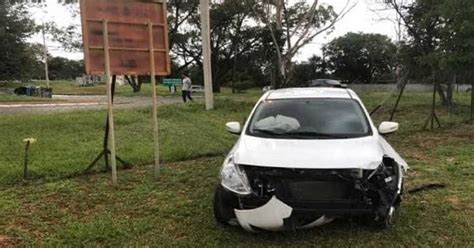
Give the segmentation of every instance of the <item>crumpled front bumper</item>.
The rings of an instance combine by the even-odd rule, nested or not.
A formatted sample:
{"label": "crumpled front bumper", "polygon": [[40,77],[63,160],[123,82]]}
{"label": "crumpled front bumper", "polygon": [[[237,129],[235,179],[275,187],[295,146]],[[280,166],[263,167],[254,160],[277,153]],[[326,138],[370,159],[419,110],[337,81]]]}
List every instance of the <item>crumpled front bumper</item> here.
{"label": "crumpled front bumper", "polygon": [[[255,228],[261,229],[269,231],[281,231],[289,228],[285,225],[285,219],[289,219],[292,214],[293,208],[284,203],[274,196],[266,204],[260,207],[253,209],[248,210],[244,210],[234,209],[239,225],[246,230],[251,232],[255,232],[257,230]],[[322,225],[331,222],[334,218],[326,218],[325,216],[321,216],[321,217],[310,223],[303,226],[296,227],[299,229],[309,228]]]}

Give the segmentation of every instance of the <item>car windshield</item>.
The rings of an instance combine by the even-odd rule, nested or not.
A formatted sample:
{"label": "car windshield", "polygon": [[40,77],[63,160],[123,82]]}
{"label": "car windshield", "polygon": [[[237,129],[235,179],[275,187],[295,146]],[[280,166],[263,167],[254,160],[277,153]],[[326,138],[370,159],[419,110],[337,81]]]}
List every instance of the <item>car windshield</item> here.
{"label": "car windshield", "polygon": [[312,99],[299,99],[269,100],[261,102],[258,106],[252,118],[249,126],[247,130],[247,134],[253,136],[289,139],[318,139],[351,138],[367,136],[371,134],[367,119],[359,103],[352,99],[316,98]]}

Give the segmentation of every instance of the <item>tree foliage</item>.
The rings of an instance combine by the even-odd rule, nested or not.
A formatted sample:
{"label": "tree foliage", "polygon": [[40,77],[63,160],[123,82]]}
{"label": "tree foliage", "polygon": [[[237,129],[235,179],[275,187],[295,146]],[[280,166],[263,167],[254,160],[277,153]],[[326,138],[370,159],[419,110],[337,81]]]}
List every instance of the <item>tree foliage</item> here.
{"label": "tree foliage", "polygon": [[[210,8],[211,24],[211,52],[213,81],[215,90],[219,90],[220,86],[233,80],[244,71],[248,71],[252,68],[263,68],[268,60],[264,59],[269,57],[268,52],[271,45],[269,37],[268,31],[263,28],[253,24],[253,20],[245,5],[240,0],[229,0],[211,4]],[[184,1],[180,0],[176,0],[171,2],[169,6],[170,40],[171,49],[175,59],[182,63],[180,70],[188,70],[194,66],[202,69],[201,25],[198,10],[199,4],[199,0]]]}
{"label": "tree foliage", "polygon": [[[318,0],[308,2],[303,0],[295,1],[276,0],[272,1],[260,0],[246,0],[247,7],[256,15],[258,21],[261,21],[270,31],[276,53],[276,58],[279,83],[279,87],[287,86],[291,79],[291,74],[294,56],[306,45],[319,35],[331,30],[334,26],[354,5],[349,6],[350,1],[346,1],[346,7],[338,13],[333,10],[332,6],[320,5]],[[282,45],[281,40],[284,41]]]}
{"label": "tree foliage", "polygon": [[327,78],[327,70],[326,72],[327,66],[325,60],[318,56],[315,55],[308,60],[308,61],[295,64],[291,73],[291,80],[289,84],[291,86],[307,86],[308,81],[320,78]]}
{"label": "tree foliage", "polygon": [[441,81],[446,83],[448,92],[446,97],[442,88],[438,87],[439,93],[444,104],[448,105],[452,103],[450,97],[453,82],[457,75],[464,76],[471,74],[474,61],[474,29],[473,25],[474,1],[466,0],[416,0],[411,2],[407,2],[400,0],[386,0],[385,4],[394,9],[401,18],[407,30],[408,38],[403,44],[401,56],[403,65],[413,72],[411,76],[417,79],[432,82],[437,82]]}
{"label": "tree foliage", "polygon": [[74,79],[82,76],[85,70],[83,61],[70,60],[66,58],[60,57],[51,57],[48,59],[49,73],[49,78],[52,80],[69,80]]}
{"label": "tree foliage", "polygon": [[34,24],[27,14],[27,12],[22,5],[17,5],[1,4],[0,7],[0,80],[25,79],[31,78],[31,74],[38,60],[38,51],[35,46],[28,44],[25,40],[34,32]]}
{"label": "tree foliage", "polygon": [[360,82],[368,84],[373,83],[384,76],[393,72],[395,67],[397,47],[387,36],[379,34],[349,33],[333,40],[325,46],[325,54],[328,58],[328,67],[337,78],[350,82]]}

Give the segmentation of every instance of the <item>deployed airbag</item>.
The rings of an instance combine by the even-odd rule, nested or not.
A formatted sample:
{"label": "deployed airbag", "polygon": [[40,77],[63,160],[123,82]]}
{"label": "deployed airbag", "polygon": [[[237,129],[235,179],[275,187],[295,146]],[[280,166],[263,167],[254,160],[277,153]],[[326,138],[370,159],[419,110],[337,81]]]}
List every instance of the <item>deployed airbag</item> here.
{"label": "deployed airbag", "polygon": [[255,128],[263,130],[276,131],[284,133],[293,131],[299,129],[301,125],[300,124],[297,119],[294,118],[281,115],[277,115],[276,117],[272,116],[262,119],[255,123]]}

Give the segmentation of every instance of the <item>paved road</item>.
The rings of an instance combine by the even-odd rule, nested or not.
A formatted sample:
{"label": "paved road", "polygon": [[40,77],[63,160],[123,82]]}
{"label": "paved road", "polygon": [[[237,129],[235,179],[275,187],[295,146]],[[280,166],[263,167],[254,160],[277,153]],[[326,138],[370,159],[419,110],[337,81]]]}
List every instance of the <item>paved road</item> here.
{"label": "paved road", "polygon": [[[58,112],[82,110],[107,109],[107,100],[106,96],[82,95],[76,95],[72,96],[68,95],[54,95],[52,101],[47,101],[31,103],[26,102],[24,103],[0,103],[0,114],[30,113],[53,112]],[[151,106],[152,97],[135,96],[133,97],[115,97],[114,104],[115,108],[119,109]],[[158,105],[164,105],[182,102],[181,98],[177,97],[158,97]]]}

